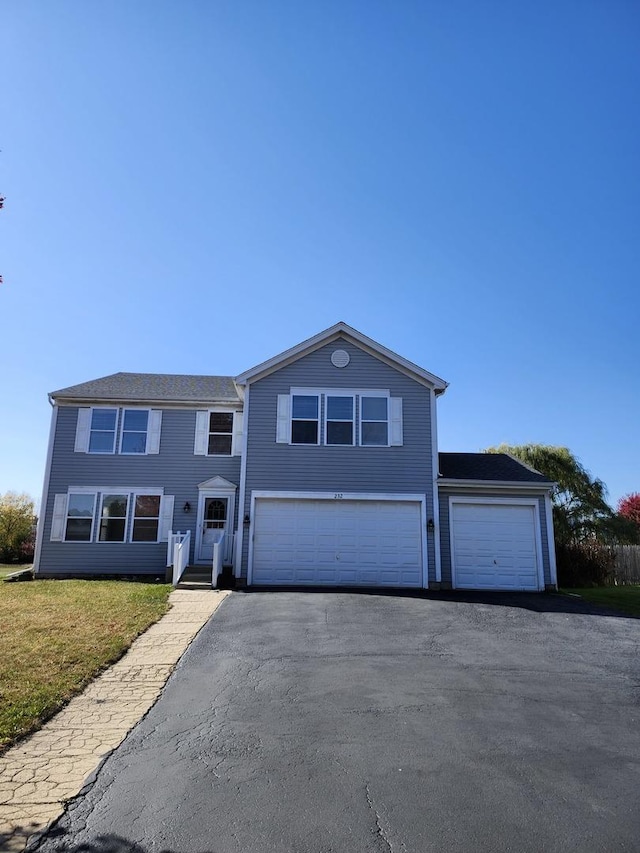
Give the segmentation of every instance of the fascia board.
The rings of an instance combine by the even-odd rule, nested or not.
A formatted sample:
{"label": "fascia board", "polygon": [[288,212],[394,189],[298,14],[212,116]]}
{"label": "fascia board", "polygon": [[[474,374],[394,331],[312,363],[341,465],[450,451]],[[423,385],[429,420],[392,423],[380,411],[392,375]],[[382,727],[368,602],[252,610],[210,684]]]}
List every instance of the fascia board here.
{"label": "fascia board", "polygon": [[240,399],[236,400],[220,399],[185,400],[147,399],[95,398],[77,397],[79,398],[49,397],[61,406],[108,406],[170,408],[195,408],[199,409],[217,406],[235,409],[242,409],[242,403]]}
{"label": "fascia board", "polygon": [[510,489],[529,490],[545,492],[549,492],[556,484],[552,482],[503,481],[471,480],[454,479],[450,478],[440,478],[437,483],[438,488],[442,487],[447,488],[461,488],[470,490]]}
{"label": "fascia board", "polygon": [[235,377],[235,382],[242,385],[258,380],[312,352],[329,343],[342,337],[347,339],[365,351],[429,387],[433,387],[436,394],[443,393],[448,386],[447,382],[390,350],[344,323],[341,322],[256,366]]}

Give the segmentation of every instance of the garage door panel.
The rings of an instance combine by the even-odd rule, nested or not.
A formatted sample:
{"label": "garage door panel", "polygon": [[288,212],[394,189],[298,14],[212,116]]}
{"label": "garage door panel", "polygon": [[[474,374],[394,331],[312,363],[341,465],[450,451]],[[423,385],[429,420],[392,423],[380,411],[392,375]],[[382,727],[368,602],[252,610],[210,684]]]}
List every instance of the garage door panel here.
{"label": "garage door panel", "polygon": [[452,551],[456,587],[472,589],[503,589],[536,590],[540,588],[536,532],[536,517],[533,505],[519,504],[463,503],[453,502],[451,511]]}
{"label": "garage door panel", "polygon": [[351,585],[422,586],[422,563],[421,506],[417,501],[339,500],[261,498],[256,500],[254,515],[252,584],[274,584],[272,583]]}

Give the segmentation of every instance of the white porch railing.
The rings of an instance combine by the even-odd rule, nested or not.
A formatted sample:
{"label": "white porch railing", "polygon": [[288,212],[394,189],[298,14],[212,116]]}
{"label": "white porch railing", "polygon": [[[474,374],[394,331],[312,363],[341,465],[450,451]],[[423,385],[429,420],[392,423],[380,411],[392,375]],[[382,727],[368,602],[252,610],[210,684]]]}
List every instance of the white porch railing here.
{"label": "white porch railing", "polygon": [[212,571],[212,579],[211,583],[213,588],[217,588],[217,580],[219,575],[222,571],[223,563],[223,559],[225,552],[225,538],[226,540],[225,531],[221,530],[214,541],[213,548]]}
{"label": "white porch railing", "polygon": [[[174,588],[177,585],[189,562],[191,531],[184,533],[178,532],[174,534],[170,532],[168,538],[168,560],[171,559],[169,564],[173,566],[172,580]],[[171,555],[169,555],[171,548],[173,549]]]}
{"label": "white porch railing", "polygon": [[224,539],[224,546],[222,558],[223,560],[223,565],[228,566],[232,565],[234,561],[234,550],[235,534],[227,532],[225,532]]}

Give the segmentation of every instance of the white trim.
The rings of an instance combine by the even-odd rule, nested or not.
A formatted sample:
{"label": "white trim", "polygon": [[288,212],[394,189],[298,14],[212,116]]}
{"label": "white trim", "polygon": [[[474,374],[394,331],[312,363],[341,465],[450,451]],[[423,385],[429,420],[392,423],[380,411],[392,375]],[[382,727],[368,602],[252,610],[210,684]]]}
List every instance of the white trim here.
{"label": "white trim", "polygon": [[119,494],[130,493],[149,495],[164,495],[164,487],[130,486],[112,485],[72,486],[67,487],[67,493],[73,492],[78,493],[108,492],[112,494]]}
{"label": "white trim", "polygon": [[[237,488],[233,483],[227,486],[218,485],[212,488],[198,486],[199,490],[194,547],[194,564],[211,564],[212,557],[201,557],[202,542],[204,530],[204,511],[207,499],[227,499],[227,513],[225,527],[225,535],[234,535],[235,509],[235,499]],[[227,482],[223,478],[219,478],[222,482]]]}
{"label": "white trim", "polygon": [[440,583],[442,579],[442,568],[440,534],[440,526],[439,495],[437,486],[439,473],[439,459],[437,425],[437,399],[433,389],[430,393],[431,444],[432,446],[432,478],[433,482],[432,497],[433,505],[434,541],[435,582]]}
{"label": "white trim", "polygon": [[[196,411],[196,420],[194,440],[194,455],[206,456],[212,458],[230,458],[237,454],[235,453],[236,429],[236,416],[239,410],[228,407],[217,406],[213,406],[203,410]],[[215,433],[211,432],[210,416],[214,413],[219,414],[228,414],[232,415],[232,422],[229,432],[223,432]],[[211,435],[231,436],[230,453],[209,453],[209,441]]]}
{"label": "white trim", "polygon": [[[352,447],[356,445],[356,397],[342,391],[340,393],[326,392],[324,396],[324,421],[323,430],[324,446],[334,447],[335,446],[350,446]],[[351,412],[351,419],[337,419],[328,417],[328,397],[339,397],[350,398],[352,403]],[[352,443],[328,443],[328,424],[330,420],[333,423],[350,423],[352,426]],[[319,415],[321,414],[319,409]]]}
{"label": "white trim", "polygon": [[227,480],[219,475],[215,475],[215,476],[198,484],[197,488],[200,490],[227,490],[231,489],[235,491],[237,488],[237,484]]}
{"label": "white trim", "polygon": [[[303,392],[290,390],[288,434],[289,444],[293,446],[321,446],[322,402],[321,391],[315,389]],[[309,418],[294,417],[293,408],[294,396],[303,396],[316,397],[317,401],[317,419]],[[317,425],[317,442],[293,442],[293,425],[294,421],[316,421]],[[278,395],[278,419],[277,426],[278,436],[277,443],[285,443],[278,440],[282,436],[281,427],[281,422],[282,414],[280,410],[281,403],[280,398],[285,395]]]}
{"label": "white trim", "polygon": [[256,500],[264,499],[325,500],[334,502],[343,501],[371,501],[408,502],[420,504],[421,524],[422,570],[423,588],[428,588],[428,558],[426,524],[426,498],[425,494],[358,492],[272,491],[256,490],[251,492],[249,544],[247,579],[247,585],[251,586],[253,570],[253,549]]}
{"label": "white trim", "polygon": [[[118,435],[122,417],[120,408],[112,405],[103,405],[99,406],[93,406],[90,408],[89,429],[86,453],[92,455],[115,455],[118,442]],[[90,446],[91,432],[93,431],[92,422],[93,414],[95,410],[115,411],[116,416],[114,425],[112,449],[108,451],[91,451]],[[107,430],[96,430],[96,432],[111,432]]]}
{"label": "white trim", "polygon": [[[98,491],[95,489],[75,489],[70,487],[67,491],[66,496],[65,512],[62,536],[61,542],[68,543],[73,545],[78,544],[93,544],[97,528],[97,521]],[[86,540],[66,540],[67,523],[69,518],[69,498],[71,494],[87,494],[93,496],[93,507],[91,521],[90,537]]]}
{"label": "white trim", "polygon": [[43,481],[42,497],[39,510],[35,549],[34,554],[34,577],[40,572],[40,564],[44,534],[48,496],[50,484],[53,451],[57,422],[58,412],[58,408],[57,404],[53,404],[50,426],[48,446],[45,467],[45,473]]}
{"label": "white trim", "polygon": [[245,390],[243,413],[243,442],[240,467],[240,475],[238,509],[238,519],[237,530],[234,542],[235,551],[233,572],[236,579],[241,578],[245,506],[248,439],[249,413],[249,404],[250,388],[248,385]]}
{"label": "white trim", "polygon": [[552,510],[552,503],[550,493],[545,494],[545,515],[547,531],[548,551],[550,571],[550,583],[557,587],[557,570],[555,546],[554,524]]}
{"label": "white trim", "polygon": [[499,490],[511,489],[518,491],[524,490],[529,491],[550,492],[553,487],[552,483],[541,483],[513,481],[479,480],[448,479],[439,478],[437,484],[439,488],[448,489],[490,490],[501,489]]}
{"label": "white trim", "polygon": [[235,377],[235,382],[242,385],[255,381],[314,351],[331,342],[342,339],[346,340],[419,382],[433,388],[438,393],[443,393],[449,385],[445,381],[395,353],[343,322],[339,322],[333,326],[265,361]]}
{"label": "white trim", "polygon": [[520,506],[532,506],[534,513],[534,535],[535,539],[538,586],[538,590],[542,591],[545,587],[544,578],[544,566],[539,509],[538,499],[530,498],[453,496],[449,498],[449,527],[452,589],[457,589],[456,582],[453,512],[453,505],[457,503],[464,504]]}
{"label": "white trim", "polygon": [[[95,544],[103,545],[108,544],[115,544],[119,545],[128,544],[132,544],[130,535],[131,517],[132,493],[110,490],[105,492],[101,492],[98,510],[96,511],[96,504],[94,503],[94,529],[92,529],[92,538],[88,541],[92,542],[95,538]],[[102,511],[103,513],[104,500],[106,496],[120,496],[122,495],[126,496],[127,502],[126,513],[124,517],[124,535],[122,540],[100,540],[100,529],[103,518]],[[123,517],[115,517],[115,520],[121,520]]]}
{"label": "white trim", "polygon": [[[148,455],[150,425],[151,417],[151,409],[141,406],[132,405],[130,406],[122,407],[117,418],[117,423],[119,426],[119,433],[117,442],[118,448],[118,455],[137,456]],[[123,436],[125,431],[124,426],[124,419],[127,411],[147,411],[147,426],[144,432],[145,436],[145,450],[142,452],[122,451]],[[130,433],[142,433],[142,430],[126,430]]]}

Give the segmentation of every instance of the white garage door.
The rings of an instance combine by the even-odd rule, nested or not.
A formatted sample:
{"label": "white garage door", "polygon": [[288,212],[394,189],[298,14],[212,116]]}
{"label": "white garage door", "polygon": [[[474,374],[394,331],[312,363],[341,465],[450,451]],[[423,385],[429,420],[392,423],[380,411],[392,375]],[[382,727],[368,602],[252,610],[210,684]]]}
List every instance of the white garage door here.
{"label": "white garage door", "polygon": [[539,578],[535,511],[533,505],[463,503],[453,502],[451,506],[452,541],[452,557],[455,588],[467,589],[539,590],[541,586]]}
{"label": "white garage door", "polygon": [[260,498],[255,501],[252,584],[347,585],[422,587],[422,568],[421,507],[419,502],[403,501]]}

